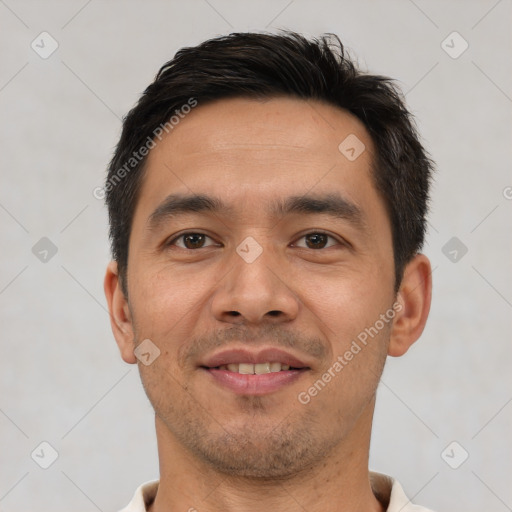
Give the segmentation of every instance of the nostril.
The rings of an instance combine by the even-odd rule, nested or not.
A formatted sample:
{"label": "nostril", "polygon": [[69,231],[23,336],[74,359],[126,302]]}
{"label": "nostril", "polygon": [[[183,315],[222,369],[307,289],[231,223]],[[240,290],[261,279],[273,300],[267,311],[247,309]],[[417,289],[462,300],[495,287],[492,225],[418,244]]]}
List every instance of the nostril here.
{"label": "nostril", "polygon": [[271,316],[279,316],[281,312],[277,310],[273,310],[268,312],[268,314]]}

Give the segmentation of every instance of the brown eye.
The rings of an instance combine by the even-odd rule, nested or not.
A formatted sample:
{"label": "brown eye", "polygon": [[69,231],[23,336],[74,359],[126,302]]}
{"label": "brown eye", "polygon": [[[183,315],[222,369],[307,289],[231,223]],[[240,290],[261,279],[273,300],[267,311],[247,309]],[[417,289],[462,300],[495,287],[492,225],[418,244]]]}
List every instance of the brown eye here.
{"label": "brown eye", "polygon": [[175,245],[181,248],[190,250],[203,248],[209,246],[204,244],[207,239],[211,240],[211,238],[204,234],[200,233],[194,233],[186,233],[179,236],[172,240],[168,245]]}
{"label": "brown eye", "polygon": [[[310,233],[300,238],[305,240],[305,245],[297,245],[300,247],[304,247],[310,249],[323,249],[327,247],[330,239],[336,242],[334,238],[326,233],[318,232]],[[336,245],[336,243],[332,243],[328,246]]]}

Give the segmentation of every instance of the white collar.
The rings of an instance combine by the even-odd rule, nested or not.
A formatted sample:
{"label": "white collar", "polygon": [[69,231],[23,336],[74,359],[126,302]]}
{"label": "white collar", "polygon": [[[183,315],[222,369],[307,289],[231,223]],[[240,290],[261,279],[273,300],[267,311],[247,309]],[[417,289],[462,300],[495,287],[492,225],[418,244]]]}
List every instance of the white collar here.
{"label": "white collar", "polygon": [[[384,504],[388,502],[387,512],[433,512],[425,508],[411,503],[398,481],[393,478],[383,474],[375,472],[370,472],[370,479],[372,488],[375,494]],[[148,504],[152,503],[158,490],[159,480],[153,480],[144,483],[138,487],[130,503],[119,512],[146,512]]]}

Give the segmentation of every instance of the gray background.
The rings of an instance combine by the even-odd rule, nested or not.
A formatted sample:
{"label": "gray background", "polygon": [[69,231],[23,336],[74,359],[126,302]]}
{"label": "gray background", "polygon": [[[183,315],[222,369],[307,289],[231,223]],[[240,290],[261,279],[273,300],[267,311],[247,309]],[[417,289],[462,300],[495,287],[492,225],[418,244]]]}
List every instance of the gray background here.
{"label": "gray background", "polygon": [[[511,236],[512,184],[510,151],[512,91],[511,26],[512,6],[510,0],[452,1],[244,1],[214,0],[121,2],[73,0],[57,2],[0,0],[0,80],[1,160],[0,215],[1,235],[0,296],[0,511],[115,511],[126,504],[140,482],[159,477],[152,410],[142,390],[136,366],[123,364],[111,333],[101,281],[109,258],[106,207],[91,192],[102,183],[107,162],[120,133],[120,120],[160,68],[181,47],[232,31],[292,29],[311,35],[336,32],[364,68],[399,79],[426,145],[438,165],[426,253],[432,260],[434,285],[433,306],[425,334],[404,358],[390,358],[379,388],[370,462],[371,468],[397,477],[413,500],[438,511],[512,510],[511,463],[512,458],[511,313],[512,303]],[[56,51],[44,60],[31,46],[48,52],[51,42],[42,32],[46,31],[59,43]],[[47,470],[39,465],[51,462],[51,449],[39,446],[44,440],[54,447],[59,457]],[[57,254],[44,253],[44,236],[57,247]],[[463,54],[464,42],[455,31],[470,45]]]}

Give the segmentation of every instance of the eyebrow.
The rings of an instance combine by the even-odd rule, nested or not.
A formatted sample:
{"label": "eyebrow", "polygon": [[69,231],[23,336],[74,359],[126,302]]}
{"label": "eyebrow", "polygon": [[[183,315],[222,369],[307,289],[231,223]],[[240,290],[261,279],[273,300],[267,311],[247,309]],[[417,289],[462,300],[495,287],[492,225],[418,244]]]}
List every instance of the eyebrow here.
{"label": "eyebrow", "polygon": [[[295,214],[325,214],[337,219],[345,220],[359,228],[364,228],[366,224],[363,212],[356,204],[336,193],[302,196],[291,196],[283,200],[277,200],[272,203],[270,210],[271,215],[278,217]],[[191,213],[210,213],[228,216],[234,213],[233,207],[228,205],[219,198],[203,194],[193,194],[189,195],[177,194],[170,194],[152,213],[148,219],[147,224],[150,231],[157,230],[167,219]]]}

